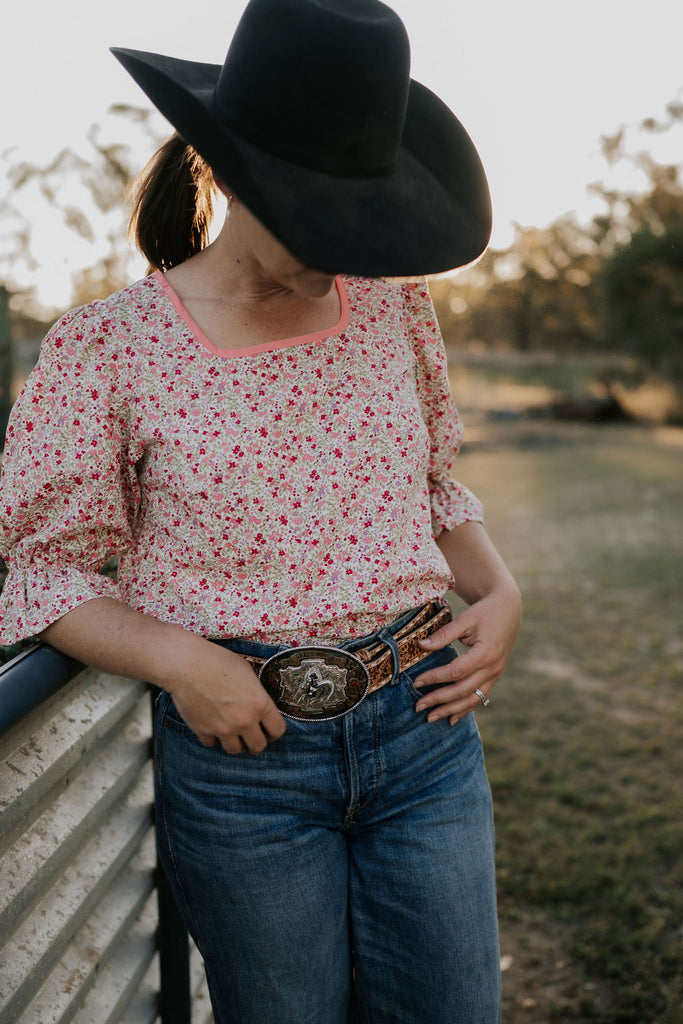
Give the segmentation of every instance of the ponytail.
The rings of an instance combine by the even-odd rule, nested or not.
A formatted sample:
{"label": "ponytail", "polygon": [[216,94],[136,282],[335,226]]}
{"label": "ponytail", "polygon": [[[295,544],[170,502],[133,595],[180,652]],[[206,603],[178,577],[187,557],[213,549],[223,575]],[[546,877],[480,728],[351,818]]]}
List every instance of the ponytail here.
{"label": "ponytail", "polygon": [[213,209],[214,182],[211,170],[194,149],[175,132],[160,148],[130,187],[129,194],[131,205],[129,236],[149,262],[151,271],[156,269],[167,270],[184,261],[207,246]]}

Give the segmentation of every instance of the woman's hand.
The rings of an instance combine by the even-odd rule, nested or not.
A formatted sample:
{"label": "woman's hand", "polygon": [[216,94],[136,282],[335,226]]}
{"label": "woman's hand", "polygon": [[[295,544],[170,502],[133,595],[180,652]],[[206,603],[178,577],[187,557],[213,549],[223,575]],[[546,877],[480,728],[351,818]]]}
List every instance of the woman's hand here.
{"label": "woman's hand", "polygon": [[495,684],[502,675],[516,638],[521,618],[521,601],[518,589],[510,579],[501,583],[488,594],[475,602],[421,644],[429,652],[440,649],[458,640],[468,647],[468,651],[446,666],[428,671],[418,677],[413,685],[417,687],[433,684],[443,684],[420,699],[415,708],[419,711],[430,709],[427,719],[431,722],[448,717],[450,723],[454,724],[465,715],[483,705],[475,690],[480,690],[488,699]]}
{"label": "woman's hand", "polygon": [[178,680],[168,679],[163,686],[172,694],[175,706],[183,719],[205,747],[220,743],[226,753],[261,753],[266,746],[285,732],[284,718],[261,684],[248,662],[238,654],[204,640],[205,649],[200,658],[194,661],[191,674],[184,672]]}
{"label": "woman's hand", "polygon": [[109,597],[99,597],[81,604],[45,629],[41,637],[57,648],[88,665],[131,678],[145,680],[171,693],[178,712],[203,744],[209,746],[219,743],[227,753],[259,752],[285,732],[285,720],[246,660],[237,654],[178,626],[162,622]]}

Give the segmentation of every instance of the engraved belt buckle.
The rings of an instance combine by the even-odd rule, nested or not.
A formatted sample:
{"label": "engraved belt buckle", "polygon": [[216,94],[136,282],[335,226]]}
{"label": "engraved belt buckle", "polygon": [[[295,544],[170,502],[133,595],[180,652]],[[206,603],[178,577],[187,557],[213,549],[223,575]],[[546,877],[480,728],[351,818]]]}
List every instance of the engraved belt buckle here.
{"label": "engraved belt buckle", "polygon": [[303,646],[282,651],[267,660],[261,669],[259,677],[262,684],[285,717],[308,721],[327,721],[344,715],[360,704],[367,695],[370,683],[369,673],[361,660],[354,655],[341,649],[312,646]]}

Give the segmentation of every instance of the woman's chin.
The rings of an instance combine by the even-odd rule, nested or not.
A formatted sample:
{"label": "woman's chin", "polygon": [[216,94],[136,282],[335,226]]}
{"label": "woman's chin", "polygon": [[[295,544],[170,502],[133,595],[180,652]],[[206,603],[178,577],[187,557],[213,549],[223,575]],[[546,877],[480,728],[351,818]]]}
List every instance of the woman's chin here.
{"label": "woman's chin", "polygon": [[313,270],[306,270],[297,278],[297,290],[302,295],[312,298],[322,298],[329,294],[333,287],[336,276]]}

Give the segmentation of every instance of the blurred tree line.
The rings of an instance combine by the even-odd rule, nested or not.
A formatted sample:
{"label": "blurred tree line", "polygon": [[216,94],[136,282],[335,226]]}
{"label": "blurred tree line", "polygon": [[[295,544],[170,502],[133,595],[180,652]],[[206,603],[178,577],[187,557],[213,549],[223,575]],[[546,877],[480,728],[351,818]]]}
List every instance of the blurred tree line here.
{"label": "blurred tree line", "polygon": [[12,150],[2,155],[10,158],[6,176],[9,186],[8,194],[0,198],[0,216],[6,226],[0,251],[0,282],[3,278],[13,293],[12,307],[18,312],[39,317],[42,311],[34,289],[12,287],[12,279],[30,279],[40,265],[35,257],[37,220],[49,213],[52,220],[60,221],[71,239],[75,238],[90,255],[85,268],[71,274],[72,293],[67,308],[101,298],[130,283],[131,251],[126,241],[126,189],[139,170],[137,152],[141,149],[151,155],[161,142],[152,111],[125,104],[114,104],[108,110],[104,125],[92,124],[80,146],[64,148],[45,164],[38,164],[27,161],[11,162]]}
{"label": "blurred tree line", "polygon": [[[630,384],[651,380],[671,383],[679,399],[674,417],[683,421],[683,186],[680,163],[657,163],[647,151],[628,152],[625,128],[601,140],[602,153],[610,167],[624,161],[640,171],[645,186],[637,192],[595,184],[590,189],[603,200],[605,211],[588,225],[581,225],[573,215],[564,216],[545,228],[517,228],[513,244],[505,250],[489,249],[480,261],[454,279],[442,278],[432,282],[431,289],[444,334],[450,344],[469,350],[493,349],[568,354],[614,352],[631,357]],[[653,135],[683,128],[683,102],[673,101],[661,119],[649,118],[639,126],[643,133]]]}
{"label": "blurred tree line", "polygon": [[[586,226],[568,214],[545,228],[517,227],[513,244],[505,250],[490,249],[476,265],[451,278],[435,279],[430,285],[447,343],[465,349],[538,351],[568,354],[615,352],[632,357],[632,381],[653,378],[667,381],[677,389],[683,420],[683,184],[680,164],[656,162],[646,150],[632,152],[625,127],[601,140],[602,154],[610,167],[626,163],[639,171],[644,185],[638,191],[598,184],[591,187],[605,209]],[[149,111],[119,104],[108,111],[118,123],[111,141],[103,141],[100,126],[91,126],[84,153],[67,148],[43,166],[22,162],[9,166],[10,195],[0,202],[0,214],[8,225],[0,255],[0,282],[10,287],[14,311],[36,311],[35,294],[12,287],[16,267],[32,267],[32,224],[13,201],[33,187],[72,234],[99,249],[88,268],[73,273],[70,305],[84,303],[124,286],[131,280],[131,253],[125,241],[125,190],[138,162],[132,145],[119,141],[123,124],[141,132],[149,153],[160,143],[159,134]],[[683,129],[683,101],[671,102],[662,117],[645,120],[638,128],[651,138]]]}
{"label": "blurred tree line", "polygon": [[[6,165],[7,194],[0,196],[0,220],[3,229],[0,235],[0,450],[4,445],[6,424],[13,399],[17,346],[29,345],[34,361],[37,351],[35,343],[63,310],[101,298],[128,284],[137,274],[132,274],[133,254],[126,240],[126,188],[139,169],[136,151],[142,147],[151,153],[161,141],[152,110],[117,103],[110,107],[104,125],[93,124],[79,146],[64,148],[45,164],[15,159],[11,148],[0,154],[0,161]],[[77,241],[86,255],[85,266],[71,271],[71,297],[62,309],[45,308],[38,297],[35,285],[24,287],[21,282],[34,280],[40,265],[38,237],[44,219],[52,223],[54,237],[62,239],[65,252]],[[67,263],[61,252],[55,252],[55,261]]]}

